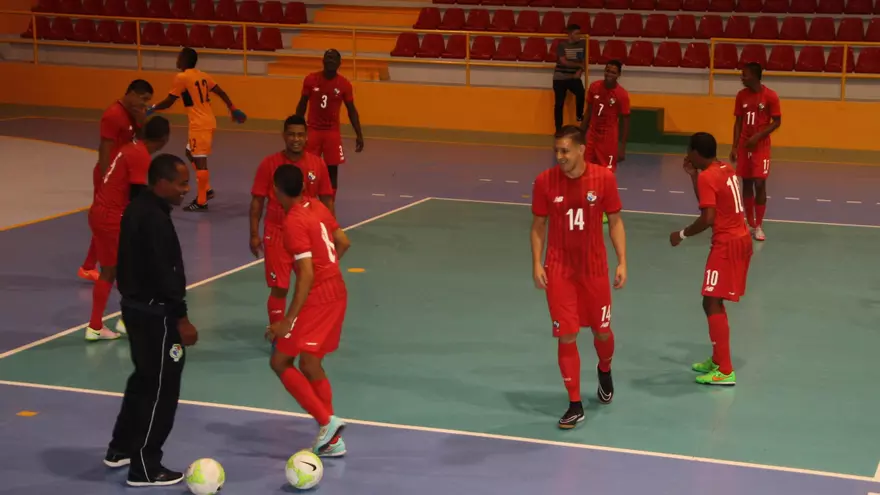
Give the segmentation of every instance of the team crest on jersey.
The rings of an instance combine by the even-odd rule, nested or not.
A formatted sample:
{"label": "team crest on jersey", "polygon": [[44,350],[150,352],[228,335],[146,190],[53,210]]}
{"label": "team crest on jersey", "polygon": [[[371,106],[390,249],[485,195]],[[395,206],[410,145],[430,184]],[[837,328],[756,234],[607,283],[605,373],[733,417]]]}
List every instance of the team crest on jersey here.
{"label": "team crest on jersey", "polygon": [[594,191],[588,191],[586,195],[586,200],[590,203],[594,203],[598,198]]}
{"label": "team crest on jersey", "polygon": [[313,171],[309,171],[307,175],[308,178],[310,182],[314,182],[316,180],[316,176],[314,172]]}
{"label": "team crest on jersey", "polygon": [[758,109],[760,110],[764,110],[765,108],[765,106],[763,102],[762,102],[758,104]]}
{"label": "team crest on jersey", "polygon": [[616,102],[616,99],[612,97],[609,101],[609,106],[613,106]]}
{"label": "team crest on jersey", "polygon": [[334,88],[334,92],[337,96],[338,95],[340,94],[340,90],[338,88]]}
{"label": "team crest on jersey", "polygon": [[169,353],[170,357],[175,361],[173,362],[178,362],[181,358],[183,354],[183,349],[180,344],[173,344],[171,348]]}

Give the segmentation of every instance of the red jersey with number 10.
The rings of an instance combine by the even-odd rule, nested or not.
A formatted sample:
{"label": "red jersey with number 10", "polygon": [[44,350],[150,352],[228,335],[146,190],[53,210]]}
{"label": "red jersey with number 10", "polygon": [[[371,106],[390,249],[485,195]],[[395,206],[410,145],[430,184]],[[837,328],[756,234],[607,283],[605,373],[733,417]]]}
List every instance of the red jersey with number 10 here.
{"label": "red jersey with number 10", "polygon": [[699,199],[699,205],[701,209],[711,207],[715,209],[715,219],[712,228],[712,242],[713,246],[726,243],[737,238],[750,235],[745,223],[743,203],[739,182],[734,168],[726,163],[717,161],[698,174],[697,179],[697,187]]}
{"label": "red jersey with number 10", "polygon": [[332,234],[340,227],[330,212],[322,203],[313,199],[307,199],[288,210],[284,225],[284,246],[294,261],[294,272],[298,274],[297,266],[295,262],[304,258],[311,258],[314,272],[314,280],[306,304],[325,304],[343,299],[348,295],[340,270]]}
{"label": "red jersey with number 10", "polygon": [[339,130],[340,124],[340,108],[343,102],[353,102],[353,89],[350,82],[340,74],[331,79],[327,79],[322,71],[307,75],[303,83],[302,96],[309,96],[308,115],[307,121],[309,129],[320,130]]}
{"label": "red jersey with number 10", "polygon": [[549,272],[554,272],[567,277],[589,277],[608,276],[608,263],[604,240],[603,213],[612,214],[619,212],[622,208],[615,176],[611,171],[598,165],[588,164],[582,176],[574,179],[567,177],[558,166],[546,170],[537,177],[533,188],[532,213],[537,216],[548,217],[548,227],[545,266]]}
{"label": "red jersey with number 10", "polygon": [[[776,92],[762,85],[758,93],[746,88],[738,92],[735,102],[735,117],[742,117],[742,124],[739,145],[744,145],[747,140],[771,124],[773,117],[781,117],[780,101]],[[756,149],[769,148],[771,143],[770,135],[758,142]]]}

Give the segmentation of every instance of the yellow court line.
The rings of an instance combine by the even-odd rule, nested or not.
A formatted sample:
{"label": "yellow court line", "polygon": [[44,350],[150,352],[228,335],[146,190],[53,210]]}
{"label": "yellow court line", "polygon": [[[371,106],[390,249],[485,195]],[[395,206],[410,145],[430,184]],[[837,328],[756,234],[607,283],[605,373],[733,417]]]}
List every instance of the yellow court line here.
{"label": "yellow court line", "polygon": [[76,209],[51,215],[44,217],[8,226],[0,227],[0,232],[3,232],[36,224],[56,219],[78,213],[88,210],[90,207],[87,206]]}
{"label": "yellow court line", "polygon": [[[477,143],[473,142],[418,139],[391,137],[370,137],[369,140],[379,140],[414,143],[460,145],[525,149],[552,149],[552,146],[516,145],[492,143]],[[775,162],[802,164],[848,165],[857,166],[875,166],[879,164],[858,162],[793,159],[776,159]],[[254,129],[218,128],[217,131],[221,131],[245,133],[280,134],[280,131],[274,131]],[[682,153],[654,152],[636,151],[627,151],[627,155],[669,156],[680,157],[684,156],[684,147]],[[78,118],[46,116],[28,116],[19,118],[56,120],[84,122],[94,122],[94,120]],[[185,125],[172,124],[172,127],[183,128],[189,128]],[[346,133],[343,137],[350,138],[355,137]],[[550,138],[548,135],[548,144]]]}

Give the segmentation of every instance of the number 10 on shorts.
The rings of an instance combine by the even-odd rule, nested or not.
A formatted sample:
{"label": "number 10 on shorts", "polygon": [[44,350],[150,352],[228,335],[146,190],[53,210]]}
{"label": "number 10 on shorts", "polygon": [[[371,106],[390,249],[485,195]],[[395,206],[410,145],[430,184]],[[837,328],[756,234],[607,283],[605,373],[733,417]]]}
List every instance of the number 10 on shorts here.
{"label": "number 10 on shorts", "polygon": [[718,281],[719,274],[718,270],[713,270],[709,269],[711,270],[706,270],[706,279],[705,284],[707,288],[713,288],[717,285]]}

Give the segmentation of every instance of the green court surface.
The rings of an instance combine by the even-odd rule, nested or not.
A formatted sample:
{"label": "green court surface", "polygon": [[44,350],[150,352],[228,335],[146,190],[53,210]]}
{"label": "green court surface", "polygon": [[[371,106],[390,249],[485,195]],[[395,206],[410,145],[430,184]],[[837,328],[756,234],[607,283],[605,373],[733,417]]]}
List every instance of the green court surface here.
{"label": "green court surface", "polygon": [[[349,231],[353,246],[341,264],[364,271],[346,273],[350,302],[341,349],[326,360],[338,415],[361,420],[497,434],[872,476],[880,458],[878,435],[880,395],[876,393],[876,354],[880,338],[870,307],[876,307],[878,289],[871,276],[880,229],[774,222],[774,238],[755,251],[745,300],[728,308],[739,383],[735,388],[705,388],[694,383],[689,364],[709,356],[710,345],[699,299],[709,232],[674,249],[668,245],[668,233],[689,223],[688,217],[634,213],[625,214],[629,255],[629,284],[614,294],[613,326],[618,345],[613,367],[617,393],[613,404],[601,407],[595,399],[595,353],[588,332],[581,341],[583,398],[589,400],[587,421],[574,431],[558,431],[556,421],[567,406],[543,293],[532,286],[528,237],[530,210],[522,205],[430,200]],[[183,399],[292,411],[300,411],[268,367],[269,345],[262,340],[266,319],[263,266],[258,264],[189,291],[191,319],[201,330],[201,341],[189,351]],[[0,379],[121,392],[131,367],[125,340],[84,345],[79,331],[0,360]],[[845,246],[848,257],[836,258]]]}

